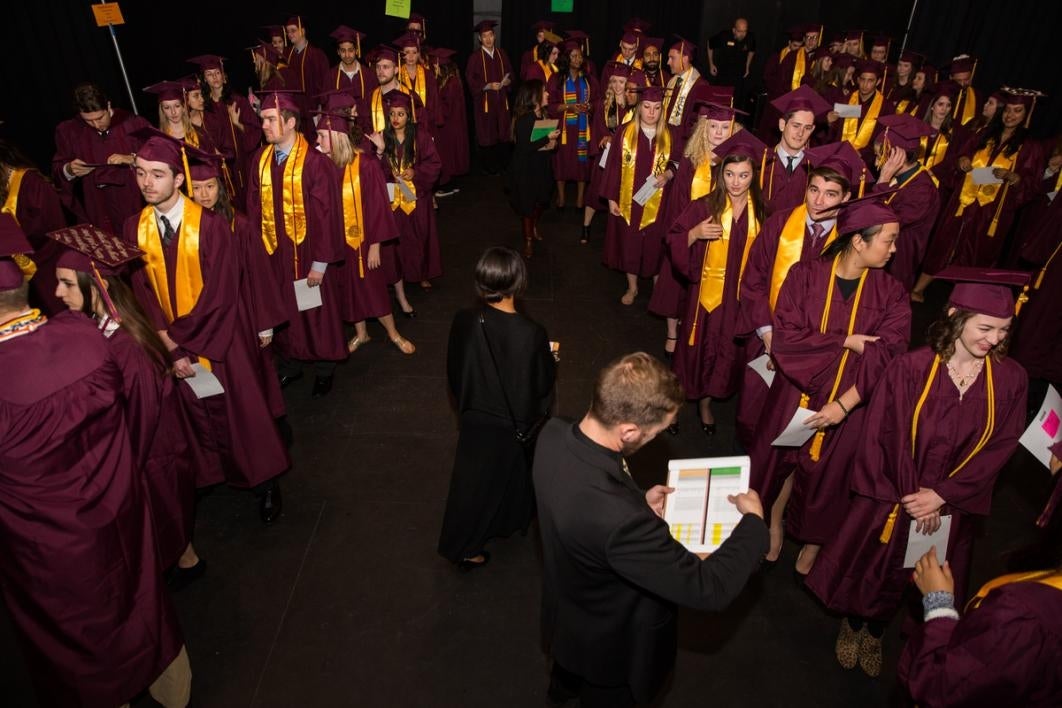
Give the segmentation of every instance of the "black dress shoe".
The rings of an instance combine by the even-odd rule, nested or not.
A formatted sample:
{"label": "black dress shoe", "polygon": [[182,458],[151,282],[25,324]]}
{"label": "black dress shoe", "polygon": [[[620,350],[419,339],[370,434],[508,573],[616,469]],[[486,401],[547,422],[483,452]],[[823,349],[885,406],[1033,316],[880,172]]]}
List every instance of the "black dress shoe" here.
{"label": "black dress shoe", "polygon": [[194,566],[187,568],[182,568],[178,566],[174,566],[166,575],[166,582],[171,591],[177,592],[183,589],[196,580],[200,578],[205,574],[207,567],[207,563],[204,559],[200,558]]}
{"label": "black dress shoe", "polygon": [[317,376],[314,381],[311,397],[314,399],[320,398],[326,395],[332,390],[333,382],[333,376]]}
{"label": "black dress shoe", "polygon": [[716,433],[716,423],[710,423],[710,424],[701,422],[701,426],[702,430],[707,437],[713,437]]}
{"label": "black dress shoe", "polygon": [[302,379],[304,374],[301,372],[296,373],[288,375],[280,375],[279,379],[281,388],[288,386],[292,382]]}
{"label": "black dress shoe", "polygon": [[458,569],[463,572],[468,572],[485,566],[490,562],[491,554],[487,551],[482,551],[479,555],[483,555],[483,560],[479,562],[472,561],[468,559],[464,559],[458,562],[457,565]]}
{"label": "black dress shoe", "polygon": [[260,515],[263,522],[267,524],[271,523],[280,516],[282,509],[282,500],[280,488],[278,483],[274,481],[260,498]]}
{"label": "black dress shoe", "polygon": [[403,315],[408,319],[412,319],[416,318],[417,314],[415,308],[408,311],[402,310]]}

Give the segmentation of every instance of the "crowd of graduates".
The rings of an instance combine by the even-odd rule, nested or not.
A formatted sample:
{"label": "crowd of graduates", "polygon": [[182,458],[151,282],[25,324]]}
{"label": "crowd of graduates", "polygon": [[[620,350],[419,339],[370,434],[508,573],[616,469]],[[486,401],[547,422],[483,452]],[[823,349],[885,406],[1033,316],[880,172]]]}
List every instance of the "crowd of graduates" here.
{"label": "crowd of graduates", "polygon": [[[537,22],[534,43],[515,66],[495,41],[496,22],[482,21],[462,72],[453,50],[427,46],[426,17],[414,14],[401,37],[363,52],[366,34],[342,25],[330,33],[338,63],[311,41],[302,15],[270,28],[251,54],[257,84],[246,94],[231,87],[220,55],[191,57],[192,75],[146,88],[158,101],[157,121],[130,114],[90,82],[74,89],[75,116],[57,126],[50,175],[37,170],[12,141],[0,140],[0,544],[2,589],[43,704],[118,706],[146,688],[167,707],[188,702],[190,663],[168,593],[202,576],[206,566],[191,543],[196,489],[224,483],[255,493],[263,523],[275,522],[283,509],[278,479],[291,465],[283,390],[313,369],[312,397],[328,396],[338,364],[371,340],[367,322],[375,319],[404,356],[417,350],[398,330],[394,310],[415,319],[406,288],[429,290],[442,271],[436,212],[469,168],[473,143],[483,172],[500,175],[523,225],[523,257],[533,258],[536,240],[568,238],[538,231],[545,209],[576,207],[571,239],[590,244],[596,214],[604,220],[603,265],[625,275],[620,303],[632,307],[650,282],[647,310],[664,321],[664,351],[709,441],[717,434],[713,401],[737,397],[737,444],[752,458],[752,481],[771,527],[766,564],[777,562],[786,535],[803,544],[795,570],[824,605],[842,616],[835,654],[842,666],[880,673],[884,627],[900,609],[913,572],[902,563],[909,537],[950,525],[944,571],[928,553],[915,573],[927,595],[927,619],[905,651],[900,676],[922,705],[949,705],[945,687],[964,682],[974,704],[990,693],[991,671],[971,683],[978,656],[948,661],[965,626],[955,610],[977,595],[976,617],[1000,612],[980,650],[999,650],[1011,612],[1043,618],[1044,655],[1058,658],[1059,574],[1012,579],[978,595],[965,587],[977,518],[989,514],[993,485],[1049,384],[1062,381],[1056,349],[1060,339],[1062,140],[1039,141],[1029,132],[1039,91],[976,85],[977,59],[963,54],[934,69],[923,56],[854,31],[827,38],[821,25],[799,26],[764,66],[765,101],[753,111],[743,92],[700,73],[694,43],[650,37],[647,22],[632,20],[598,72],[585,33]],[[957,283],[926,347],[912,348],[911,314],[935,278]],[[1056,677],[1023,686],[1026,705],[1049,705],[1060,696]],[[797,447],[772,444],[800,408],[811,437]]]}

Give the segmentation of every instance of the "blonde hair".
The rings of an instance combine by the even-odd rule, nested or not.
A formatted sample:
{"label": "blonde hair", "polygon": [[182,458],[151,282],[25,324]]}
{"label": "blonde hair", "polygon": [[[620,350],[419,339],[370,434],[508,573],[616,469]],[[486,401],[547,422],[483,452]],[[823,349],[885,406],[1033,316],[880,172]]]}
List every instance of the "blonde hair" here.
{"label": "blonde hair", "polygon": [[339,132],[334,130],[330,130],[331,153],[330,156],[336,166],[342,168],[350,164],[354,158],[355,150],[347,134],[343,132]]}

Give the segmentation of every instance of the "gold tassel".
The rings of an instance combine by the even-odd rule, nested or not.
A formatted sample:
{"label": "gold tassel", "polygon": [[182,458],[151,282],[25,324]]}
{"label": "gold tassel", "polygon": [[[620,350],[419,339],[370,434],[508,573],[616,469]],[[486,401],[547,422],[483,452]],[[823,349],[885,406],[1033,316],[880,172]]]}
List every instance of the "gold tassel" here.
{"label": "gold tassel", "polygon": [[883,544],[887,544],[890,542],[900,506],[897,502],[889,514],[879,537],[879,541]]}
{"label": "gold tassel", "polygon": [[809,451],[810,459],[814,462],[818,462],[820,458],[823,441],[825,434],[825,430],[818,430],[814,436]]}

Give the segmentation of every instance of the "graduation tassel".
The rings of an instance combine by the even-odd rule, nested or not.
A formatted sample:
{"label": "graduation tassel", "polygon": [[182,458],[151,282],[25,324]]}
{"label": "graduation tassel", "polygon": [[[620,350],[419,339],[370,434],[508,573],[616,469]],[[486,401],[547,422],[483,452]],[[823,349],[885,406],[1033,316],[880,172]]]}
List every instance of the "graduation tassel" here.
{"label": "graduation tassel", "polygon": [[815,433],[809,451],[809,457],[814,462],[818,462],[820,459],[823,441],[825,434],[825,430],[820,430]]}
{"label": "graduation tassel", "polygon": [[887,518],[878,540],[883,544],[887,544],[890,542],[893,531],[900,507],[900,503],[896,503]]}

